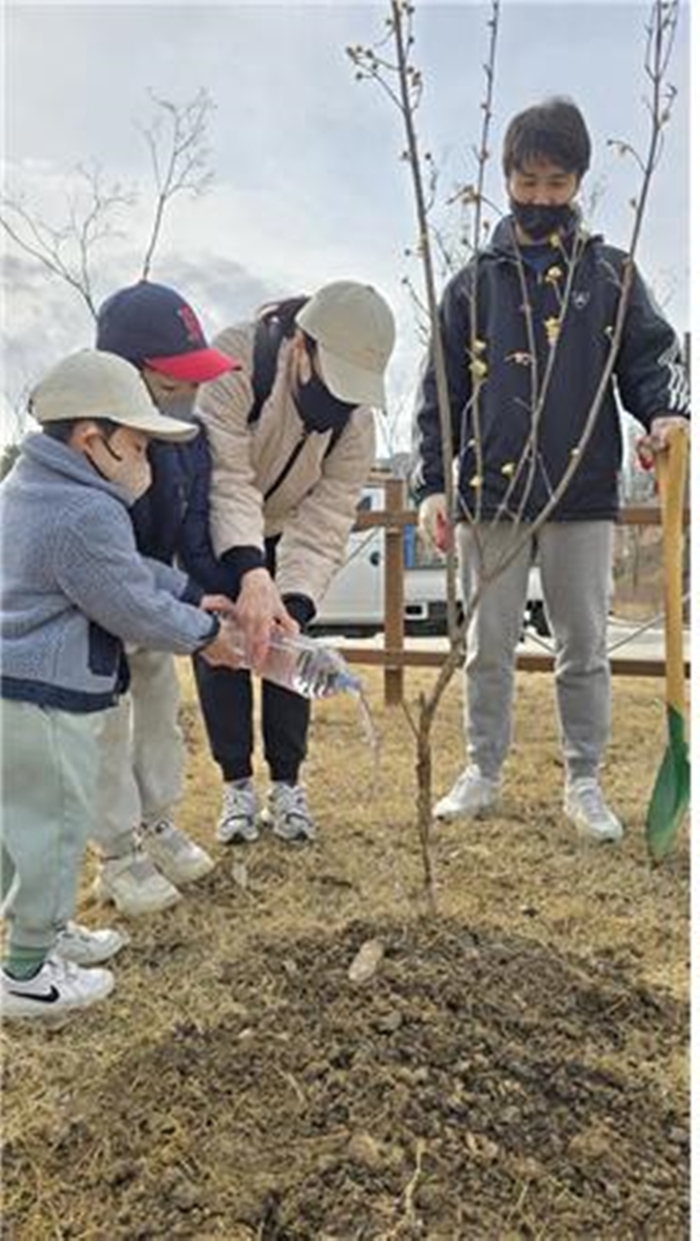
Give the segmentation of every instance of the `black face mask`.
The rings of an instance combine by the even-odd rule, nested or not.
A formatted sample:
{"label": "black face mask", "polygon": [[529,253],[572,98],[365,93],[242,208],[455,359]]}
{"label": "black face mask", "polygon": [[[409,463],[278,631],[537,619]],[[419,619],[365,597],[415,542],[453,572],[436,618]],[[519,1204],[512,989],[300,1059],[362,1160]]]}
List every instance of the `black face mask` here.
{"label": "black face mask", "polygon": [[307,430],[322,433],[345,424],[352,413],[358,406],[340,400],[332,395],[317,375],[313,374],[307,383],[298,384],[294,397],[297,408]]}
{"label": "black face mask", "polygon": [[570,205],[548,205],[529,203],[522,203],[511,199],[510,206],[512,214],[520,228],[534,241],[544,241],[554,233],[566,233],[571,227],[576,217],[576,213]]}

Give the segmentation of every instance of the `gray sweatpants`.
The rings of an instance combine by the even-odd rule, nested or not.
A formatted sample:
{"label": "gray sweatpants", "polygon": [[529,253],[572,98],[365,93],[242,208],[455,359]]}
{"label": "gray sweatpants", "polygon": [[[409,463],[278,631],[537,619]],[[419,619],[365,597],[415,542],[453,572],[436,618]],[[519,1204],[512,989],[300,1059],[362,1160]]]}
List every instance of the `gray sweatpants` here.
{"label": "gray sweatpants", "polygon": [[101,714],[99,730],[99,776],[95,822],[93,838],[106,857],[122,857],[134,847],[134,830],[142,823],[150,824],[169,816],[181,795],[186,754],[184,741],[178,718],[179,687],[174,658],[171,653],[142,649],[127,651],[130,673],[130,693],[121,696],[118,705]]}
{"label": "gray sweatpants", "polygon": [[9,947],[51,949],[58,929],[74,916],[79,868],[94,818],[98,758],[97,741],[99,713],[80,714],[44,708],[29,703],[0,699],[0,733],[2,740],[2,875],[2,913],[8,923]]}
{"label": "gray sweatpants", "polygon": [[[486,585],[468,629],[465,669],[465,723],[468,757],[486,777],[497,778],[511,742],[515,655],[522,627],[530,567],[536,555],[540,570],[545,604],[554,639],[556,696],[567,776],[571,778],[596,774],[610,732],[610,671],[606,645],[606,631],[610,600],[613,523],[608,521],[548,522],[529,540],[506,569]],[[463,597],[470,600],[484,573],[500,562],[524,531],[508,523],[472,526],[462,522],[457,528]]]}

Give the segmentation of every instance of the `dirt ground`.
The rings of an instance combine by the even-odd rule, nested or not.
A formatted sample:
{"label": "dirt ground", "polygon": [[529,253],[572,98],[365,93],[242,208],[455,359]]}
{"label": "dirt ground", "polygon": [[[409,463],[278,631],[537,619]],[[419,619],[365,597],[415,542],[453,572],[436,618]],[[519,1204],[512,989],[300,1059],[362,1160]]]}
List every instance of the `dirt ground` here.
{"label": "dirt ground", "polygon": [[[218,858],[218,867],[170,911],[129,925],[133,940],[117,963],[113,998],[55,1031],[9,1027],[4,1036],[4,1237],[8,1241],[179,1238],[238,1241],[357,1241],[563,1239],[679,1241],[689,1235],[688,1135],[688,833],[662,868],[650,869],[643,844],[644,810],[664,746],[663,682],[618,678],[614,685],[614,732],[604,776],[606,790],[628,828],[621,848],[597,849],[580,845],[560,813],[562,776],[550,677],[519,675],[515,740],[498,815],[478,823],[441,826],[433,837],[439,916],[426,918],[414,815],[413,742],[405,712],[383,706],[380,672],[363,670],[382,746],[376,775],[353,699],[336,700],[316,706],[305,780],[321,832],[315,847],[298,849],[266,837],[244,850],[226,850],[212,842],[221,793],[186,677],[183,714],[191,754],[181,823]],[[444,791],[463,764],[459,683],[448,689],[435,731],[435,794]],[[383,955],[364,983],[348,976],[357,952],[369,940]],[[79,916],[94,926],[110,921],[89,897],[94,861],[87,858]],[[405,679],[409,704],[434,674],[413,669]]]}

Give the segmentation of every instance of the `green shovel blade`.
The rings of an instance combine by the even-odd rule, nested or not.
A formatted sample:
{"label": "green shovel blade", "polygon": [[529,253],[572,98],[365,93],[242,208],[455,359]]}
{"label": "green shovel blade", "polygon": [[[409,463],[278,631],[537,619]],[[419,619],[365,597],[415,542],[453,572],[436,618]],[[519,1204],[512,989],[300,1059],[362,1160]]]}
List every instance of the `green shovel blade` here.
{"label": "green shovel blade", "polygon": [[685,739],[683,716],[673,707],[667,706],[668,744],[658,773],[648,809],[646,823],[646,839],[649,851],[654,861],[660,861],[669,850],[690,804],[690,767],[687,744]]}

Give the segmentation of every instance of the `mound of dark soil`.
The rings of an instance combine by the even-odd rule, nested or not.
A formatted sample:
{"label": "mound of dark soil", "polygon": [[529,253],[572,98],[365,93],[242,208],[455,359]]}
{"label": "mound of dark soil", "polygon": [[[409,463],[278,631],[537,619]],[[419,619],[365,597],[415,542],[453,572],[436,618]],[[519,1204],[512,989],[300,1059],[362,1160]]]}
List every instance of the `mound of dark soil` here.
{"label": "mound of dark soil", "polygon": [[[246,958],[219,962],[211,987],[234,994],[225,1022],[181,1018],[167,1037],[130,1047],[100,1082],[92,1082],[69,1120],[49,1131],[42,1124],[9,1142],[4,1154],[5,1238],[19,1237],[23,1193],[37,1193],[34,1166],[51,1190],[57,1237],[120,1239],[227,1237],[265,1241],[372,1241],[381,1239],[654,1238],[679,1241],[688,1234],[688,1127],[682,1104],[662,1092],[654,1063],[684,1053],[687,1039],[687,1008],[669,995],[646,989],[606,957],[584,961],[523,937],[471,931],[455,921],[352,923],[343,933],[263,943]],[[352,983],[347,969],[368,939],[380,940],[385,952],[372,978]]]}

